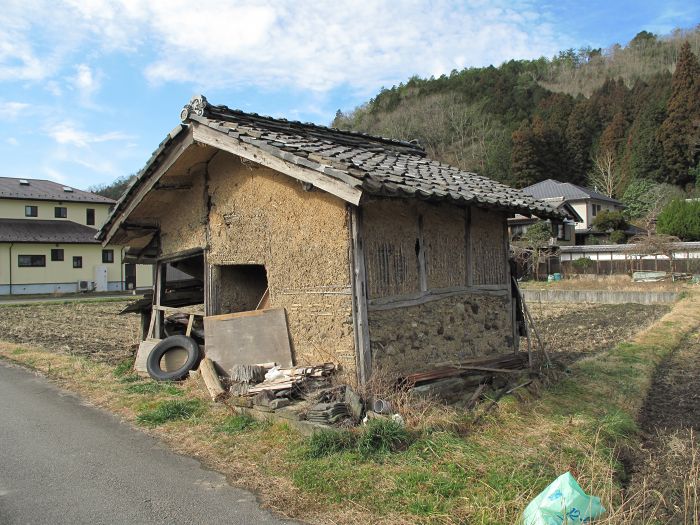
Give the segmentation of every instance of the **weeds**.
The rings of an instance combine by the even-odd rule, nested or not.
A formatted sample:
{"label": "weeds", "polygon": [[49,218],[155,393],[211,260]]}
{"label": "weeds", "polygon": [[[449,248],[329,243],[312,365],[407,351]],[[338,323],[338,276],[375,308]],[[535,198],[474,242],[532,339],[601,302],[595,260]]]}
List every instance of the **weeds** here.
{"label": "weeds", "polygon": [[189,400],[168,400],[159,402],[154,408],[141,410],[136,419],[138,423],[147,426],[156,426],[161,425],[170,421],[177,421],[188,420],[199,414],[203,411],[202,401],[195,399]]}
{"label": "weeds", "polygon": [[10,353],[13,355],[20,355],[28,352],[28,350],[24,348],[16,348]]}
{"label": "weeds", "polygon": [[352,449],[356,446],[357,438],[355,434],[349,430],[325,430],[325,429],[314,433],[309,439],[305,445],[304,450],[304,456],[307,458],[319,458]]}
{"label": "weeds", "polygon": [[183,391],[179,388],[168,382],[163,382],[150,381],[146,382],[134,382],[125,388],[126,393],[145,394],[162,394],[174,396],[179,396],[183,395]]}
{"label": "weeds", "polygon": [[113,375],[118,378],[131,374],[133,369],[134,363],[134,358],[129,358],[122,361],[114,368]]}
{"label": "weeds", "polygon": [[412,442],[413,437],[409,431],[402,425],[390,419],[381,418],[370,420],[359,437],[357,443],[357,449],[360,454],[366,457],[374,455],[387,453],[405,449]]}
{"label": "weeds", "polygon": [[231,435],[250,430],[264,426],[264,424],[256,420],[248,414],[238,414],[236,415],[227,417],[222,423],[216,426],[214,430],[217,432],[223,433]]}

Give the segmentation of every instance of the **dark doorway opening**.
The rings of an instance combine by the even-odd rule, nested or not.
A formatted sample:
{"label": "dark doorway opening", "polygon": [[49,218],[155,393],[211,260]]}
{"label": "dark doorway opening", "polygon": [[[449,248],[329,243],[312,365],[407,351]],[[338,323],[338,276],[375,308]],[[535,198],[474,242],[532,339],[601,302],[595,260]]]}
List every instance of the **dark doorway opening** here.
{"label": "dark doorway opening", "polygon": [[255,310],[264,306],[264,297],[268,288],[267,272],[264,265],[252,264],[242,264],[240,265],[225,265],[219,266],[219,297],[221,313],[232,313]]}

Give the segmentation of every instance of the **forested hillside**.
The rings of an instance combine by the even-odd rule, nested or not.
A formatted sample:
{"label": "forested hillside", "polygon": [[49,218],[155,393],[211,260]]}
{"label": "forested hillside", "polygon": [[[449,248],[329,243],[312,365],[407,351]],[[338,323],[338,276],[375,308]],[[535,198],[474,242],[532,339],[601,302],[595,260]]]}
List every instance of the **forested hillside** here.
{"label": "forested hillside", "polygon": [[549,178],[581,184],[593,184],[610,195],[620,197],[632,181],[652,181],[685,187],[695,182],[700,156],[700,69],[697,56],[700,49],[700,26],[692,30],[679,31],[662,38],[644,31],[623,47],[616,45],[606,50],[588,48],[561,52],[556,58],[527,61],[510,61],[498,67],[469,68],[436,78],[424,79],[416,77],[390,89],[384,89],[367,103],[348,113],[338,111],[333,126],[408,140],[417,139],[433,157],[520,187]]}

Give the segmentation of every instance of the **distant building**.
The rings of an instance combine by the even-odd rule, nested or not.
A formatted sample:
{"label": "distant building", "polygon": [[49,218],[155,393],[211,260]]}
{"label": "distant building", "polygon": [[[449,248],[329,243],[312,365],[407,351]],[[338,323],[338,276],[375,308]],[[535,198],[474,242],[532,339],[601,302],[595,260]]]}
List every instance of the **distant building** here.
{"label": "distant building", "polygon": [[114,200],[47,180],[0,177],[0,295],[15,294],[67,293],[80,290],[113,291],[148,287],[152,286],[152,267],[124,263],[122,246],[103,246],[95,237],[97,229],[106,221]]}
{"label": "distant building", "polygon": [[[555,206],[559,203],[566,204],[573,209],[578,217],[574,224],[575,239],[570,242],[559,242],[563,245],[576,244],[584,244],[587,236],[602,234],[593,229],[593,222],[600,211],[621,211],[625,208],[622,202],[591,189],[551,179],[543,181],[522,189],[522,192],[538,199],[543,200]],[[629,232],[631,234],[637,233],[636,230]]]}

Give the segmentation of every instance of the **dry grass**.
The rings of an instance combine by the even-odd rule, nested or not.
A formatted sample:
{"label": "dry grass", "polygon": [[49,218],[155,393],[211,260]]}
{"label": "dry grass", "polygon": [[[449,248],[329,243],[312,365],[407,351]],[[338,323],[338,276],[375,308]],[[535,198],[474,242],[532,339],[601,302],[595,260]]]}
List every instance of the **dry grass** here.
{"label": "dry grass", "polygon": [[573,275],[560,281],[553,282],[539,281],[528,281],[520,283],[520,287],[524,289],[569,290],[591,290],[614,291],[650,291],[657,292],[664,291],[679,292],[693,288],[694,286],[682,281],[676,282],[666,281],[647,283],[634,283],[629,275]]}
{"label": "dry grass", "polygon": [[[200,385],[190,379],[180,386],[181,396],[165,391],[147,395],[126,390],[130,382],[113,374],[113,367],[86,358],[0,343],[0,356],[30,366],[95,403],[120,414],[127,421],[135,422],[138,414],[170,399],[201,399],[204,409],[185,420],[169,421],[146,431],[158,436],[177,451],[197,457],[209,467],[225,473],[232,484],[259,492],[263,503],[282,514],[315,523],[375,523],[379,524],[428,523],[515,523],[527,503],[560,473],[570,470],[588,493],[600,496],[610,512],[603,524],[637,523],[642,513],[645,520],[654,507],[642,506],[654,496],[643,485],[627,494],[619,475],[625,471],[619,452],[634,449],[639,441],[636,419],[658,363],[700,325],[700,294],[691,294],[668,314],[632,341],[573,364],[570,375],[538,392],[522,389],[500,401],[497,409],[485,415],[477,426],[472,423],[474,417],[424,401],[417,402],[388,388],[388,378],[377,377],[367,392],[390,400],[416,432],[416,439],[405,451],[367,458],[352,450],[338,451],[316,459],[302,455],[306,440],[285,425],[276,424],[262,428],[253,426],[231,433],[216,431],[230,420],[231,411],[222,405],[209,403]],[[697,507],[697,444],[691,446],[693,461],[676,473],[687,496],[674,502],[687,507],[688,525],[698,525],[691,518]]]}

